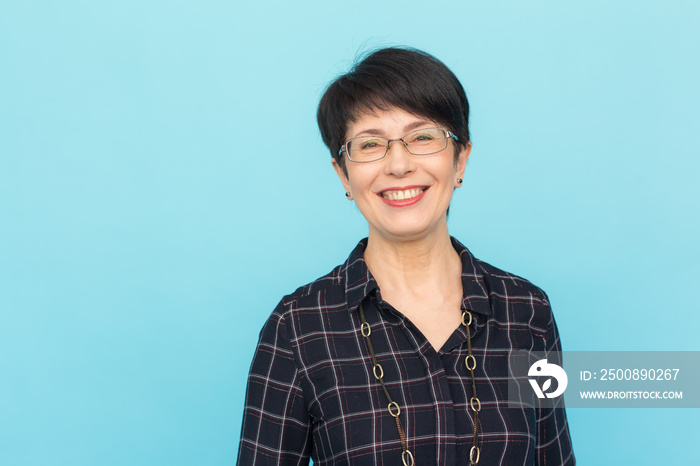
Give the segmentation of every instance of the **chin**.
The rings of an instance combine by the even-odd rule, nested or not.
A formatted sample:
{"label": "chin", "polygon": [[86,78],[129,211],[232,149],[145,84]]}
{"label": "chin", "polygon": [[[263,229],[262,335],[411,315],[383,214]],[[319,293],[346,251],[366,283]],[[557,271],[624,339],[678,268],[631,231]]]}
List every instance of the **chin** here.
{"label": "chin", "polygon": [[392,228],[377,230],[380,235],[386,238],[401,242],[406,241],[414,241],[421,240],[428,237],[432,231],[437,230],[436,225],[427,225],[419,226],[415,224],[400,226],[397,225]]}

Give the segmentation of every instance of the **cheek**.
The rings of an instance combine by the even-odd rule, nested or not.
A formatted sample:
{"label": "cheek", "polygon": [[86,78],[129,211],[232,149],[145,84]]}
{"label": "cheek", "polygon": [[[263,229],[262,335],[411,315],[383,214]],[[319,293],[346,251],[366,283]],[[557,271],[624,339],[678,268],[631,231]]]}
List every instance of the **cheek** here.
{"label": "cheek", "polygon": [[371,184],[373,178],[372,171],[367,168],[371,167],[359,166],[347,171],[349,172],[347,176],[350,186],[357,189],[367,189]]}
{"label": "cheek", "polygon": [[434,172],[436,178],[443,182],[452,181],[456,174],[457,170],[457,166],[454,164],[452,158],[439,165],[435,167]]}

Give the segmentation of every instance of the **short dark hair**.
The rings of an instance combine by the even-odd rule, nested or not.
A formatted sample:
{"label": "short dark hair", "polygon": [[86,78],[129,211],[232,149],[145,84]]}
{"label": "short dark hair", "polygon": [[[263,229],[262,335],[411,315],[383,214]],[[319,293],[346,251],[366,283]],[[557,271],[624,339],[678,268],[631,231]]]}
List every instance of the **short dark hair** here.
{"label": "short dark hair", "polygon": [[349,123],[355,121],[363,114],[396,107],[413,114],[427,118],[440,124],[457,136],[459,149],[455,149],[455,159],[470,140],[469,129],[469,106],[465,91],[454,73],[443,63],[428,53],[412,48],[389,47],[374,51],[355,63],[349,72],[340,76],[330,84],[321,98],[317,112],[317,120],[322,138],[335,159],[345,171],[344,158],[338,153],[345,140]]}

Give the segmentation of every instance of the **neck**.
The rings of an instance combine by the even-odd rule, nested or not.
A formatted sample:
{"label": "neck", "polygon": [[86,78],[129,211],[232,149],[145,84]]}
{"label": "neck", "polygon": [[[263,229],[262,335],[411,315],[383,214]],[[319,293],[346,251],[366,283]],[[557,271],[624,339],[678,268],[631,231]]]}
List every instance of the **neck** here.
{"label": "neck", "polygon": [[364,256],[367,265],[383,293],[400,293],[404,296],[421,296],[443,294],[448,290],[458,287],[461,296],[461,262],[458,254],[452,246],[445,222],[430,234],[418,239],[398,240],[385,237],[371,230]]}

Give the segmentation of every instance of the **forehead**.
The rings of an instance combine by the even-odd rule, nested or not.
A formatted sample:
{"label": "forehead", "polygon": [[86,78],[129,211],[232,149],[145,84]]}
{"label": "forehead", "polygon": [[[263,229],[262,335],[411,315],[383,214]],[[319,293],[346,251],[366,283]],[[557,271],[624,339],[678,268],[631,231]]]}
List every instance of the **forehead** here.
{"label": "forehead", "polygon": [[393,107],[385,110],[377,109],[361,113],[353,120],[348,123],[346,134],[347,139],[363,135],[377,135],[390,138],[403,136],[408,132],[426,126],[434,126],[437,124],[424,116],[413,114],[397,107]]}

